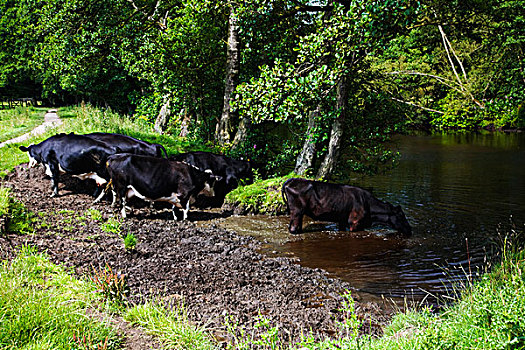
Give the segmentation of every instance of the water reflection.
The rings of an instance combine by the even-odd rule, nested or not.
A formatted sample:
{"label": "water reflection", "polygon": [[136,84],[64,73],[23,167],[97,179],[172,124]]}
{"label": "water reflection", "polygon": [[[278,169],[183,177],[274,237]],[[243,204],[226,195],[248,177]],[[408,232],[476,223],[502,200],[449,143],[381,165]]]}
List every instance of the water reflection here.
{"label": "water reflection", "polygon": [[352,180],[352,184],[371,189],[378,198],[401,205],[414,229],[413,237],[407,239],[397,238],[387,231],[376,228],[357,234],[337,232],[335,225],[305,221],[306,235],[292,236],[287,233],[288,217],[247,217],[227,220],[232,228],[271,241],[269,249],[297,257],[302,265],[321,268],[347,281],[362,291],[394,298],[402,298],[408,295],[416,300],[424,298],[427,294],[440,295],[450,292],[452,282],[465,282],[466,276],[483,268],[485,259],[492,249],[490,242],[500,223],[508,223],[511,216],[522,228],[525,221],[525,134],[474,133],[470,134],[419,136],[401,136],[396,141],[402,155],[399,166],[386,174]]}

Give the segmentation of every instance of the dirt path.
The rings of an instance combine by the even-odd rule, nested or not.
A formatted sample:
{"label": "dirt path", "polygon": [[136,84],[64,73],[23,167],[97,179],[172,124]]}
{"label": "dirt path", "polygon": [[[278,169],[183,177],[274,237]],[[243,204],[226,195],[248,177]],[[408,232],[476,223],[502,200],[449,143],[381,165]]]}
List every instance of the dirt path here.
{"label": "dirt path", "polygon": [[6,146],[6,144],[22,142],[33,136],[43,134],[48,128],[55,127],[63,123],[59,117],[56,109],[51,109],[44,115],[44,122],[40,125],[33,129],[32,131],[12,139],[0,143],[0,147]]}
{"label": "dirt path", "polygon": [[[93,199],[90,195],[95,188],[82,181],[66,177],[60,185],[60,197],[49,198],[51,191],[50,180],[44,179],[43,168],[27,169],[25,164],[20,166],[7,178],[5,185],[11,187],[14,195],[36,214],[37,227],[34,235],[0,237],[0,259],[12,258],[21,244],[30,244],[47,253],[52,261],[71,267],[82,277],[92,273],[92,267],[103,267],[107,264],[114,270],[119,271],[126,276],[132,302],[137,303],[153,297],[159,298],[169,305],[178,305],[183,303],[191,321],[208,327],[219,340],[228,338],[224,320],[229,316],[249,333],[262,331],[255,326],[257,315],[262,314],[288,339],[297,339],[302,332],[312,331],[323,336],[337,334],[336,322],[343,316],[340,310],[344,289],[352,290],[351,286],[339,280],[330,278],[323,270],[300,267],[293,259],[259,254],[260,242],[217,227],[212,220],[221,214],[194,210],[190,212],[189,221],[181,222],[172,221],[170,212],[161,213],[148,207],[134,207],[134,213],[122,223],[117,233],[108,233],[102,229],[115,214],[107,202],[92,205]],[[362,331],[376,333],[387,318],[379,304],[357,302],[357,312],[366,325]],[[138,239],[137,249],[131,252],[124,249],[122,236],[132,232]],[[353,291],[353,296],[359,300],[359,295]]]}

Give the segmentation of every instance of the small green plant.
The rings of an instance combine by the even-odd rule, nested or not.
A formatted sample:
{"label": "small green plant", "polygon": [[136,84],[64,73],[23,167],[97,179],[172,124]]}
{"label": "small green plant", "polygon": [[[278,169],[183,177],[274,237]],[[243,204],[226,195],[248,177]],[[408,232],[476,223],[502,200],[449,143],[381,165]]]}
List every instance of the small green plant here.
{"label": "small green plant", "polygon": [[232,340],[227,344],[227,349],[245,350],[254,349],[270,349],[275,350],[284,348],[283,341],[280,334],[278,326],[273,326],[268,318],[260,314],[254,318],[255,322],[254,327],[258,334],[248,334],[244,326],[239,324],[232,316],[227,316],[225,319],[225,325],[227,330]]}
{"label": "small green plant", "polygon": [[101,221],[102,219],[102,214],[99,210],[91,208],[87,210],[86,209],[85,215],[93,220],[97,221]]}
{"label": "small green plant", "polygon": [[105,268],[97,269],[93,267],[93,275],[89,277],[91,280],[105,299],[118,305],[122,305],[126,303],[128,293],[128,289],[125,276],[117,272],[113,272],[110,266],[106,264]]}
{"label": "small green plant", "polygon": [[136,247],[137,241],[136,237],[132,232],[128,232],[128,233],[124,238],[124,246],[126,250],[134,250]]}
{"label": "small green plant", "polygon": [[343,299],[342,306],[339,310],[343,313],[343,321],[335,322],[339,327],[340,332],[343,339],[348,339],[352,340],[357,339],[362,322],[358,317],[355,308],[355,302],[352,297],[351,292],[347,290],[345,294],[342,295]]}
{"label": "small green plant", "polygon": [[101,224],[101,228],[103,232],[109,233],[120,234],[121,230],[121,224],[119,220],[113,217],[109,217],[107,221]]}
{"label": "small green plant", "polygon": [[33,214],[27,210],[23,203],[13,198],[10,194],[10,189],[5,187],[0,187],[0,233],[9,233],[7,232],[22,234],[29,234],[33,232]]}

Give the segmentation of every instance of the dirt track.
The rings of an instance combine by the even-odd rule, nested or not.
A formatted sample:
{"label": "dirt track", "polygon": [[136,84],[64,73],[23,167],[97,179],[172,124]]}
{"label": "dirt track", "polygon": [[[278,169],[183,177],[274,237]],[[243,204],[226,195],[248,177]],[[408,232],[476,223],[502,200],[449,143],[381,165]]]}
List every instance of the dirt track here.
{"label": "dirt track", "polygon": [[[50,179],[44,179],[43,168],[27,169],[25,164],[16,169],[6,180],[5,185],[12,188],[14,195],[36,214],[37,221],[34,235],[0,237],[0,260],[14,256],[17,246],[27,243],[47,252],[52,261],[71,267],[81,276],[92,274],[92,267],[108,266],[126,276],[132,302],[138,302],[156,295],[169,303],[178,303],[183,300],[190,319],[211,329],[219,340],[226,337],[224,322],[226,316],[231,315],[250,332],[254,331],[255,316],[261,313],[280,329],[285,338],[297,339],[301,332],[311,330],[326,335],[334,335],[337,328],[335,322],[342,317],[340,310],[341,294],[352,286],[338,280],[329,278],[324,271],[301,267],[288,258],[269,257],[258,253],[259,242],[216,227],[212,221],[218,214],[195,210],[190,211],[189,222],[174,222],[170,212],[159,212],[148,207],[137,208],[122,224],[120,234],[104,232],[100,227],[112,216],[118,217],[106,201],[93,206],[91,194],[94,190],[87,182],[65,177],[60,185],[60,197],[50,198]],[[377,304],[357,302],[357,312],[366,322],[363,331],[377,333],[386,318]],[[124,250],[122,235],[133,232],[139,242],[134,252]],[[90,208],[96,209],[102,213],[102,219],[96,220],[87,213]],[[194,222],[211,222],[205,229]]]}

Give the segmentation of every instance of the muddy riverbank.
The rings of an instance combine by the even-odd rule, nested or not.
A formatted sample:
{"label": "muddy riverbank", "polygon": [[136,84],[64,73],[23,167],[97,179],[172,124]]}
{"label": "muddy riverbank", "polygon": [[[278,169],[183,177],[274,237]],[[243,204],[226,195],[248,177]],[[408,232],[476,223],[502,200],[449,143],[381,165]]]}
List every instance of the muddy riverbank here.
{"label": "muddy riverbank", "polygon": [[[66,177],[60,185],[60,196],[51,199],[50,180],[44,178],[43,168],[27,169],[25,164],[20,166],[4,181],[4,185],[10,187],[14,196],[25,204],[35,215],[35,233],[28,236],[9,235],[0,239],[0,259],[12,258],[20,245],[29,244],[47,253],[52,261],[70,267],[80,276],[89,276],[94,269],[107,265],[126,276],[131,302],[138,303],[148,298],[157,297],[174,304],[183,302],[191,321],[206,326],[220,339],[227,338],[224,322],[226,316],[231,316],[249,332],[257,332],[254,326],[256,315],[262,314],[278,327],[285,338],[297,339],[301,333],[311,330],[321,335],[336,335],[337,329],[336,322],[344,316],[339,310],[344,290],[352,290],[352,286],[337,279],[330,278],[324,270],[300,267],[294,259],[259,253],[262,242],[216,226],[213,220],[223,214],[192,209],[187,222],[173,222],[170,212],[160,212],[138,203],[130,217],[112,229],[110,224],[119,217],[106,201],[93,205],[91,194],[95,188],[83,181]],[[360,302],[359,294],[353,291],[359,316],[365,321],[363,332],[378,333],[389,316],[388,306],[380,303]],[[138,243],[134,252],[124,249],[123,236],[132,232],[137,238]]]}

